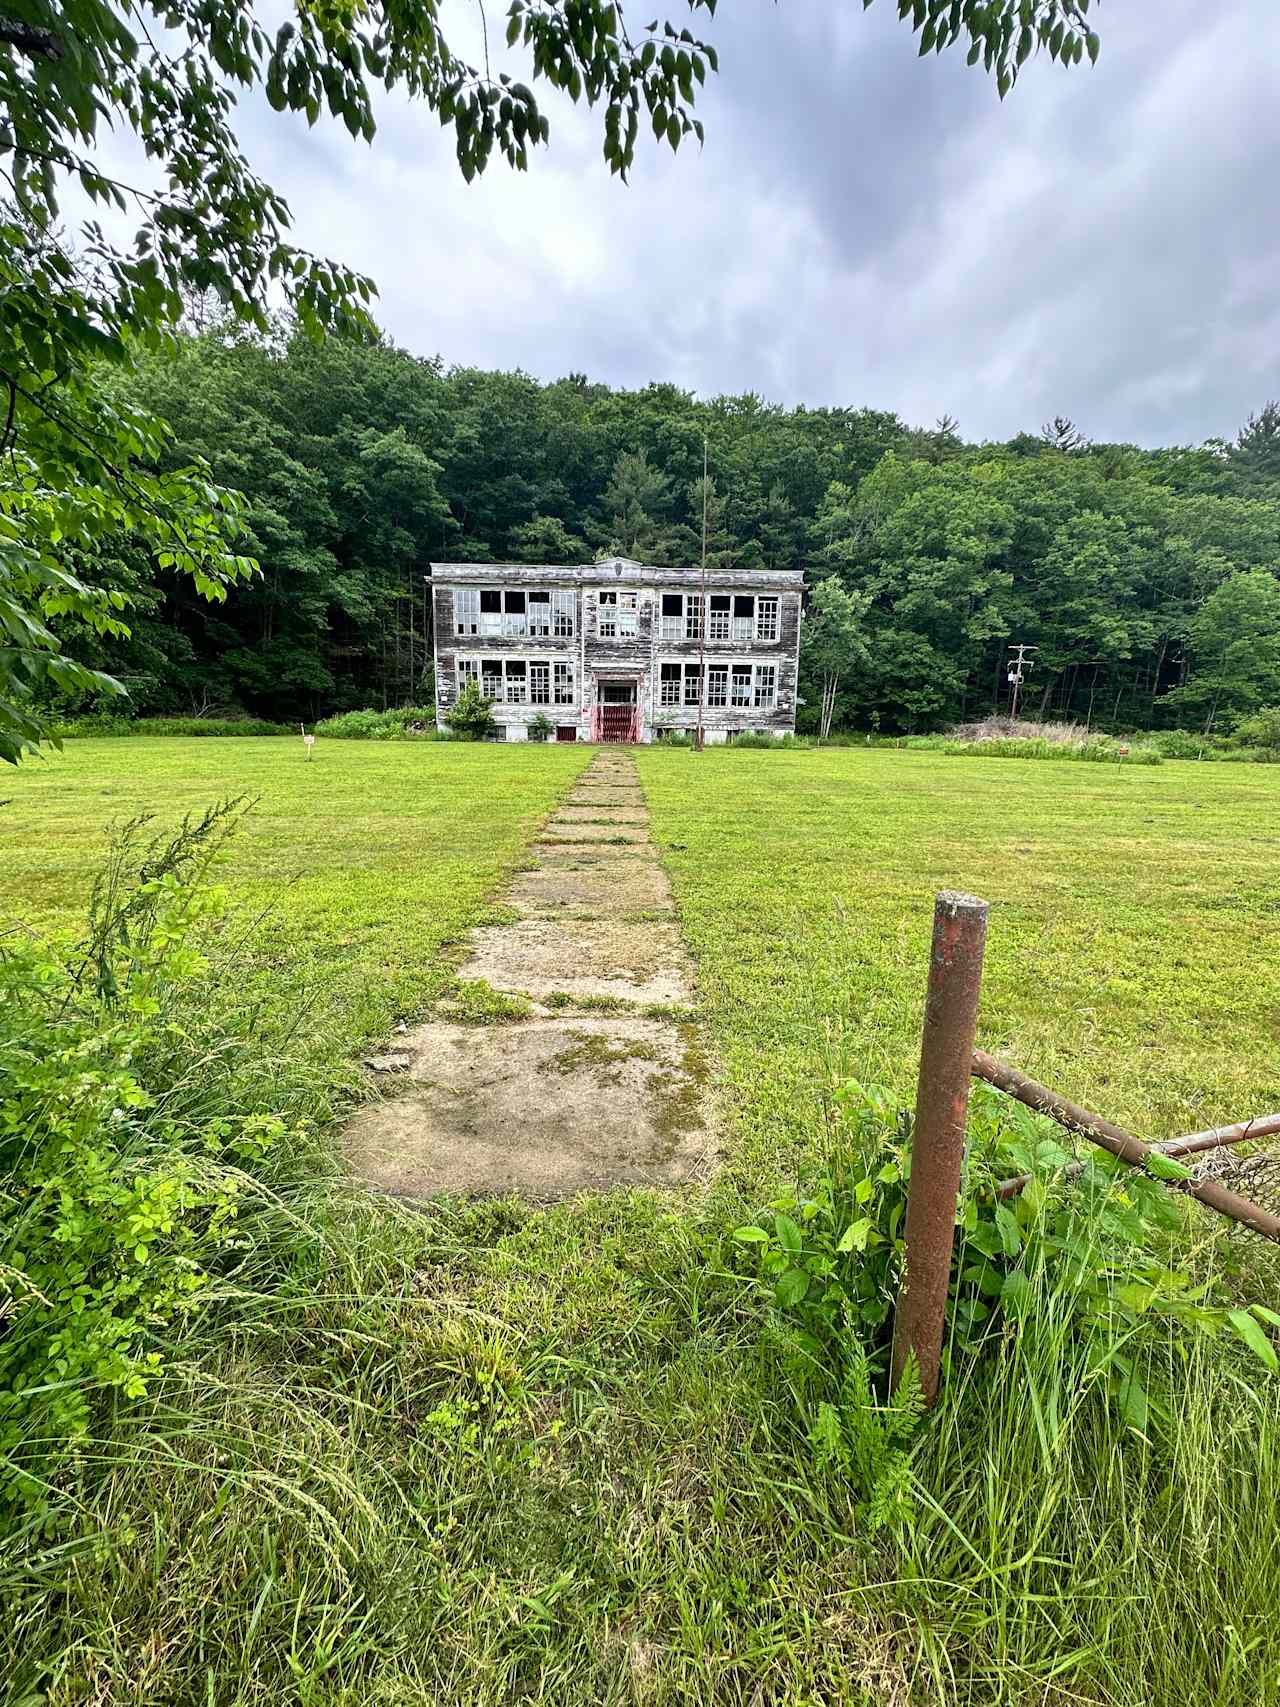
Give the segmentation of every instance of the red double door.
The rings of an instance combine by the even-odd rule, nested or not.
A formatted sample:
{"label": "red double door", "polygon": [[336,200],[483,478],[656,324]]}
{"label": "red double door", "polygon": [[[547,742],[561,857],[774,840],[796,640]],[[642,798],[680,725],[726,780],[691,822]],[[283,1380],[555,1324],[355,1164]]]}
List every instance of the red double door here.
{"label": "red double door", "polygon": [[636,705],[623,703],[607,704],[598,707],[600,740],[607,743],[628,743],[637,740]]}
{"label": "red double door", "polygon": [[638,739],[639,731],[638,682],[622,680],[598,680],[596,686],[596,700],[594,722],[594,735],[596,740],[607,743],[635,743]]}

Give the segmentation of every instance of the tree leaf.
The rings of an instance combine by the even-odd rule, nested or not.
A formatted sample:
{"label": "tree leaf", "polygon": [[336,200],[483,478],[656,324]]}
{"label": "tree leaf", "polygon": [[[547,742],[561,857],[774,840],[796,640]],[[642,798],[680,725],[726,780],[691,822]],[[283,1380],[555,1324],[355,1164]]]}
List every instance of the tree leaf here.
{"label": "tree leaf", "polygon": [[1232,1309],[1227,1312],[1226,1320],[1238,1337],[1273,1374],[1280,1370],[1280,1365],[1275,1348],[1252,1314],[1243,1309]]}
{"label": "tree leaf", "polygon": [[791,1308],[803,1300],[809,1290],[810,1278],[805,1271],[794,1267],[785,1271],[779,1278],[775,1287],[775,1298],[778,1305],[784,1308]]}
{"label": "tree leaf", "polygon": [[751,1243],[769,1243],[769,1234],[762,1228],[755,1225],[745,1225],[735,1229],[732,1236],[736,1241],[746,1244]]}
{"label": "tree leaf", "polygon": [[790,1217],[779,1212],[775,1217],[775,1234],[782,1249],[792,1256],[798,1255],[803,1247],[803,1238],[800,1228]]}

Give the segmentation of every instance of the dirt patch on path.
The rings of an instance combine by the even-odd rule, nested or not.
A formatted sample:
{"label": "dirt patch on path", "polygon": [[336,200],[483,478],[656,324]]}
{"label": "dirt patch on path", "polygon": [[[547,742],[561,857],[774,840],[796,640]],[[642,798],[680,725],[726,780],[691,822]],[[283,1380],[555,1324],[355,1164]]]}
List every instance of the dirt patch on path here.
{"label": "dirt patch on path", "polygon": [[531,1016],[484,1027],[434,1020],[396,1039],[394,1094],[365,1108],[347,1128],[346,1151],[355,1171],[380,1189],[405,1194],[516,1192],[538,1202],[621,1183],[675,1186],[708,1173],[716,1156],[707,1058],[697,1022],[663,1017],[673,1007],[686,1014],[697,1000],[694,969],[676,926],[670,889],[649,835],[647,810],[630,755],[608,749],[597,756],[531,849],[532,864],[515,876],[504,898],[518,915],[513,923],[476,930],[458,977],[534,1003]]}

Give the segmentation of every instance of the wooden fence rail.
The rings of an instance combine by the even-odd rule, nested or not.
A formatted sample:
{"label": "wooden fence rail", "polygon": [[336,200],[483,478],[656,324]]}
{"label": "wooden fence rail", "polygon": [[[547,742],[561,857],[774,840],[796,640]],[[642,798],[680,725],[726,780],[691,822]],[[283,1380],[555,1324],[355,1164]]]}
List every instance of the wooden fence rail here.
{"label": "wooden fence rail", "polygon": [[[896,1387],[909,1358],[914,1357],[926,1402],[932,1404],[937,1394],[971,1078],[977,1077],[1136,1168],[1144,1168],[1153,1156],[1179,1157],[1280,1134],[1280,1114],[1269,1115],[1152,1145],[974,1047],[989,904],[970,895],[943,891],[936,901],[914,1125],[905,1235],[905,1263],[895,1314],[891,1382]],[[1190,1179],[1161,1182],[1272,1241],[1280,1242],[1280,1217],[1210,1179]],[[1030,1175],[1002,1182],[996,1195],[1008,1199],[1024,1189]],[[1086,1164],[1077,1161],[1066,1170],[1067,1178],[1079,1174]]]}

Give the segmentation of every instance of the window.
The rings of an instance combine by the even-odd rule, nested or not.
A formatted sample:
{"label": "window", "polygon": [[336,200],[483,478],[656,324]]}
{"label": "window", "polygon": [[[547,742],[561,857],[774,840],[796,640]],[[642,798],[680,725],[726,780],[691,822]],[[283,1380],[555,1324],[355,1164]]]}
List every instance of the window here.
{"label": "window", "polygon": [[700,637],[700,596],[695,594],[686,595],[666,593],[662,595],[661,614],[661,638],[668,640],[681,640],[696,639]]}
{"label": "window", "polygon": [[[542,660],[487,658],[460,658],[457,662],[457,682],[459,692],[467,681],[477,681],[484,696],[495,702],[515,705],[551,703],[551,662]],[[568,703],[572,703],[572,667],[556,665],[556,671],[566,670],[569,677],[570,691]]]}
{"label": "window", "polygon": [[527,598],[524,591],[509,591],[504,594],[504,608],[502,632],[507,636],[517,637],[526,635],[528,630]]}
{"label": "window", "polygon": [[575,633],[576,595],[572,590],[560,589],[530,591],[528,595],[528,634],[532,637],[573,638]]}
{"label": "window", "polygon": [[575,633],[576,597],[572,590],[547,590],[454,588],[455,632],[460,635],[475,635],[572,639]]}
{"label": "window", "polygon": [[487,635],[500,635],[502,631],[502,593],[496,589],[481,589],[479,594],[480,608],[480,633]]}
{"label": "window", "polygon": [[574,705],[576,700],[574,681],[574,669],[572,665],[556,662],[554,666],[554,704],[559,705]]}
{"label": "window", "polygon": [[756,599],[753,595],[735,595],[733,599],[733,614],[732,637],[735,641],[749,641],[754,637]]}
{"label": "window", "polygon": [[554,638],[573,638],[575,633],[576,595],[573,590],[553,590],[551,594],[551,603]]}
{"label": "window", "polygon": [[613,590],[602,590],[599,594],[598,632],[601,638],[634,637],[638,632],[639,595],[633,592],[621,592]]}
{"label": "window", "polygon": [[[709,708],[757,709],[772,710],[776,705],[778,668],[774,663],[735,662],[720,660],[707,662],[705,706]],[[699,667],[697,662],[660,662],[658,704],[665,708],[688,707],[698,705]]]}
{"label": "window", "polygon": [[453,593],[454,601],[455,632],[460,635],[474,635],[480,633],[480,599],[479,590],[474,588],[456,588]]}
{"label": "window", "polygon": [[711,595],[709,601],[707,635],[708,639],[714,641],[725,641],[731,639],[731,601],[729,595]]}
{"label": "window", "polygon": [[762,597],[756,600],[756,640],[760,642],[776,642],[779,636],[779,599],[775,597]]}

